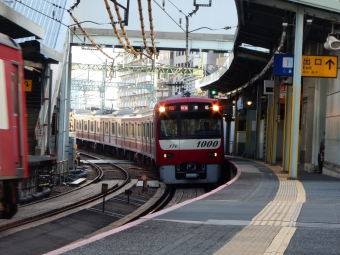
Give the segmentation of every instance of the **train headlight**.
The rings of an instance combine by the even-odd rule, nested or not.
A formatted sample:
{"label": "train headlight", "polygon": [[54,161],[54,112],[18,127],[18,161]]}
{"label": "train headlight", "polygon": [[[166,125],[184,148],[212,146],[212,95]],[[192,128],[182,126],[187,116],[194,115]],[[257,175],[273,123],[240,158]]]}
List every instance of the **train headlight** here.
{"label": "train headlight", "polygon": [[217,152],[208,152],[208,157],[217,157]]}
{"label": "train headlight", "polygon": [[164,153],[163,156],[165,158],[173,158],[174,157],[173,153]]}
{"label": "train headlight", "polygon": [[162,112],[160,113],[165,112],[165,107],[164,106],[160,106],[159,109],[159,111]]}
{"label": "train headlight", "polygon": [[213,107],[212,107],[214,111],[218,111],[219,110],[219,106],[217,105],[213,105]]}

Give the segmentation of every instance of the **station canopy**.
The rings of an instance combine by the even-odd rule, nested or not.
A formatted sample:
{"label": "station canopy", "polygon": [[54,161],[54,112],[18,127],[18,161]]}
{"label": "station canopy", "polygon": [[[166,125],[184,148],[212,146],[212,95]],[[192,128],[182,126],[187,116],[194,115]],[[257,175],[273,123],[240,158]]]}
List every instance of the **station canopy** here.
{"label": "station canopy", "polygon": [[222,93],[227,93],[246,85],[249,81],[262,72],[279,46],[284,29],[284,23],[287,23],[285,42],[281,53],[294,53],[294,38],[295,20],[296,12],[302,12],[305,14],[303,39],[324,44],[329,33],[339,31],[340,9],[340,3],[333,1],[325,1],[325,3],[313,4],[314,1],[301,0],[297,1],[289,0],[284,1],[276,0],[235,0],[238,16],[238,28],[235,35],[235,40],[233,52],[234,58],[229,68],[220,79],[208,85],[202,87],[203,90],[215,90]]}

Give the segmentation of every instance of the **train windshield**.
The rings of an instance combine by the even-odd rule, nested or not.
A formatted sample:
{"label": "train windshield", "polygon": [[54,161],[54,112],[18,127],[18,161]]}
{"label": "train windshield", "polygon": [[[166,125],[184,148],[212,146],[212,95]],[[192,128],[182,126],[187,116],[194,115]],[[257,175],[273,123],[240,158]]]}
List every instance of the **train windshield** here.
{"label": "train windshield", "polygon": [[200,112],[192,113],[194,112],[187,113],[169,114],[165,114],[160,116],[159,127],[159,131],[160,138],[185,137],[191,137],[196,138],[197,136],[204,137],[220,137],[222,133],[222,117],[218,114],[211,115],[211,112]]}

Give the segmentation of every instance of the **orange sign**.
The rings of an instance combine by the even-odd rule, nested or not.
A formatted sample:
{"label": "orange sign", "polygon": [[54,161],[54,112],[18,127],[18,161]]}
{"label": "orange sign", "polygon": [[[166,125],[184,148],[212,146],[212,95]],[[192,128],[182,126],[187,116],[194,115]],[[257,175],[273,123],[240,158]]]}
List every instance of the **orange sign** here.
{"label": "orange sign", "polygon": [[302,67],[301,76],[306,77],[322,77],[335,78],[337,77],[338,67],[338,56],[317,56],[303,55],[302,58]]}
{"label": "orange sign", "polygon": [[24,81],[24,91],[27,92],[32,92],[32,80],[26,79]]}

